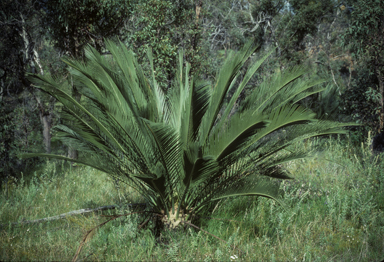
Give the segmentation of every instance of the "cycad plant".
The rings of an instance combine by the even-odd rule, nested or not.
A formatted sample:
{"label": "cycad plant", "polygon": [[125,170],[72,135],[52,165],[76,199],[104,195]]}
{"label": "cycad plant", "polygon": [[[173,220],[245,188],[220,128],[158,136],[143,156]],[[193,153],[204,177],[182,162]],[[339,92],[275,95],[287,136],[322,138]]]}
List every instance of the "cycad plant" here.
{"label": "cycad plant", "polygon": [[[289,178],[279,164],[307,156],[308,151],[293,152],[289,150],[290,145],[312,137],[345,132],[342,128],[348,124],[315,119],[314,113],[300,105],[300,100],[322,90],[315,86],[321,82],[304,76],[308,72],[301,67],[276,73],[257,86],[253,87],[252,92],[237,109],[233,110],[241,92],[269,54],[244,70],[244,64],[256,50],[253,44],[248,44],[241,50],[229,54],[213,85],[208,82],[189,77],[189,64],[184,65],[182,52],[180,52],[176,78],[167,94],[160,88],[154,76],[152,54],[148,51],[149,62],[152,68],[152,77],[147,79],[134,54],[123,45],[107,41],[107,47],[112,55],[102,56],[93,48],[86,49],[86,61],[63,60],[69,67],[73,82],[82,95],[82,101],[78,101],[65,91],[65,86],[49,76],[34,75],[29,78],[38,87],[46,91],[63,104],[64,110],[62,116],[69,124],[56,126],[56,138],[82,152],[82,158],[74,160],[62,156],[49,154],[25,154],[24,158],[37,156],[64,159],[93,167],[106,173],[134,188],[144,197],[161,224],[172,228],[191,223],[192,219],[204,210],[211,201],[233,196],[263,196],[278,200],[278,183],[272,183],[270,178],[285,179]],[[239,77],[243,69],[243,78]],[[234,94],[228,98],[229,93]]]}

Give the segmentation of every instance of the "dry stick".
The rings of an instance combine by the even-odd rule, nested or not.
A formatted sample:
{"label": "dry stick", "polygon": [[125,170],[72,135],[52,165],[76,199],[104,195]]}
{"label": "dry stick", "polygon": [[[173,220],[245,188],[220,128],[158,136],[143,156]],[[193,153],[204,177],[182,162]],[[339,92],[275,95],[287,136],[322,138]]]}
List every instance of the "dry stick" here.
{"label": "dry stick", "polygon": [[[93,209],[89,209],[89,208],[77,210],[66,213],[64,213],[60,215],[35,220],[16,222],[10,223],[11,225],[26,224],[38,223],[55,220],[63,219],[67,217],[68,216],[78,215],[87,213],[94,212],[101,210],[107,210],[116,208],[116,206],[112,205],[108,205],[110,206],[104,206]],[[1,226],[5,226],[10,224],[1,224]]]}
{"label": "dry stick", "polygon": [[[86,242],[87,242],[89,234],[94,230],[117,218],[134,214],[146,213],[151,212],[149,213],[154,213],[154,215],[162,216],[152,211],[140,211],[138,212],[134,212],[126,214],[120,215],[116,215],[104,222],[87,231],[80,244],[76,253],[72,260],[72,262],[76,262],[78,256]],[[183,223],[193,227],[207,234],[212,236],[217,239],[225,243],[228,243],[225,240],[218,237],[207,231],[202,229],[191,223],[187,222],[183,222]],[[143,225],[139,225],[139,229],[150,220],[151,219],[149,219],[142,224]],[[244,252],[235,246],[233,247],[242,253],[240,254],[244,253]],[[109,217],[111,216],[106,216]]]}
{"label": "dry stick", "polygon": [[149,220],[150,222],[151,217],[150,216],[147,220],[142,223],[143,224],[138,225],[138,229],[140,230],[142,228],[147,224],[148,224]]}
{"label": "dry stick", "polygon": [[[152,217],[147,218],[149,219],[144,220],[144,222],[138,225],[138,228],[139,230],[143,227],[150,221]],[[117,215],[101,215],[101,217],[114,217]],[[151,211],[144,211],[147,212],[153,212]]]}
{"label": "dry stick", "polygon": [[95,254],[96,253],[92,253],[88,255],[88,256],[81,260],[80,260],[76,262],[80,262],[84,261],[91,256]]}
{"label": "dry stick", "polygon": [[[98,211],[114,209],[119,206],[113,205],[109,205],[107,206],[103,206],[93,209],[88,208],[84,209],[77,210],[66,213],[61,214],[56,216],[50,217],[34,220],[25,221],[17,222],[10,223],[10,225],[28,224],[31,224],[44,222],[62,219],[66,218],[68,216],[79,215]],[[146,205],[144,204],[139,203],[135,203],[133,204],[128,204],[128,206],[142,205]],[[9,224],[0,224],[0,228],[3,227],[8,226]]]}
{"label": "dry stick", "polygon": [[147,211],[141,211],[137,212],[134,212],[126,214],[121,215],[117,215],[110,219],[98,225],[86,232],[86,233],[81,242],[75,255],[72,260],[72,262],[76,262],[78,256],[82,248],[88,239],[89,234],[94,230],[117,218],[124,216],[128,216],[129,215],[142,213],[149,212]]}

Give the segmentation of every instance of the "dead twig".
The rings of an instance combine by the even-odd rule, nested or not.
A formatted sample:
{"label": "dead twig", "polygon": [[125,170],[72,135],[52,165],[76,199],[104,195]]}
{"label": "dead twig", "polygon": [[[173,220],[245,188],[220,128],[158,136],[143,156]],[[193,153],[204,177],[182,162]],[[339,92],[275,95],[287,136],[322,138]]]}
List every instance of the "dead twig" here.
{"label": "dead twig", "polygon": [[[18,222],[14,222],[7,224],[0,224],[0,228],[2,228],[6,226],[13,225],[11,226],[18,225],[31,224],[40,223],[44,222],[57,220],[66,218],[66,217],[75,215],[79,215],[96,212],[99,211],[108,210],[117,208],[119,206],[113,205],[106,205],[108,206],[103,206],[92,209],[91,208],[87,208],[73,211],[65,213],[55,216],[45,218],[34,220],[27,220]],[[146,204],[139,203],[135,203],[133,204],[128,204],[128,206],[131,206],[144,205]]]}
{"label": "dead twig", "polygon": [[116,215],[110,219],[98,225],[86,232],[79,246],[75,255],[72,260],[72,262],[76,262],[77,258],[83,247],[90,238],[91,235],[90,234],[96,229],[103,226],[109,222],[123,216],[126,216],[134,214],[146,213],[149,211],[137,211],[139,212],[134,212],[126,214],[120,215]]}

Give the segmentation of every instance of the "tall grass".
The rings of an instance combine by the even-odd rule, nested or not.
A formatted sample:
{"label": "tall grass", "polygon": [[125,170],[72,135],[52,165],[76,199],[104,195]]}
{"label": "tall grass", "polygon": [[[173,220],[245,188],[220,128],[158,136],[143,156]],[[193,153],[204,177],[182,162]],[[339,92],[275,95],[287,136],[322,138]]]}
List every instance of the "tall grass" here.
{"label": "tall grass", "polygon": [[[228,241],[224,243],[204,233],[191,229],[162,232],[159,238],[155,238],[149,228],[138,230],[137,225],[143,222],[143,216],[134,215],[114,220],[98,230],[90,239],[79,256],[79,260],[88,261],[130,261],[134,260],[197,261],[232,261],[236,260],[253,261],[381,261],[384,257],[384,157],[373,156],[365,143],[358,149],[334,139],[328,140],[307,141],[298,147],[320,145],[324,149],[313,158],[284,164],[296,179],[282,182],[281,188],[285,201],[285,208],[266,198],[234,198],[214,203],[212,217],[224,220],[202,219],[200,225],[204,229]],[[63,172],[55,172],[56,165],[50,162],[43,171],[38,172],[27,182],[20,180],[3,185],[0,198],[0,224],[6,224],[11,222],[36,219],[55,215],[78,209],[114,204],[118,205],[129,202],[141,202],[140,196],[129,188],[125,188],[102,173],[89,168],[83,167]],[[91,215],[67,217],[66,219],[31,225],[7,226],[0,230],[0,260],[71,260],[85,231],[106,220],[97,213]],[[120,209],[102,212],[106,214],[122,214],[132,211],[122,205]]]}

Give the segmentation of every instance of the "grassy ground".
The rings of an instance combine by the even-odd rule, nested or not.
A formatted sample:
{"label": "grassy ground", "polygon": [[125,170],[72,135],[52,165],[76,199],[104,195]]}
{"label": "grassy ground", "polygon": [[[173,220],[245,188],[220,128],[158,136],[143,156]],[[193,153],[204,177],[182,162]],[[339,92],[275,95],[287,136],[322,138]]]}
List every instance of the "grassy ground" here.
{"label": "grassy ground", "polygon": [[[285,164],[296,180],[282,182],[281,189],[285,196],[286,209],[267,199],[250,197],[229,199],[217,203],[212,217],[236,220],[238,222],[219,220],[203,220],[200,225],[204,229],[228,241],[224,243],[204,233],[191,229],[174,232],[163,232],[160,240],[155,238],[149,229],[137,230],[137,224],[143,221],[143,217],[135,216],[123,217],[107,224],[94,234],[80,253],[79,261],[144,261],[155,260],[178,261],[376,261],[384,260],[384,157],[376,158],[370,154],[366,146],[356,150],[335,140],[329,140],[323,144],[324,151],[313,158]],[[42,172],[36,172],[32,179],[15,181],[3,186],[0,197],[0,224],[6,224],[17,221],[30,220],[52,216],[78,209],[142,201],[136,193],[128,188],[120,187],[104,174],[87,167],[81,167],[63,172],[56,172],[57,165],[50,163]],[[0,260],[46,260],[50,261],[71,260],[85,232],[105,220],[98,212],[90,215],[69,217],[65,219],[32,225],[12,226],[7,225],[0,230]],[[126,207],[102,212],[104,215],[131,212]],[[313,146],[308,142],[299,146]]]}

